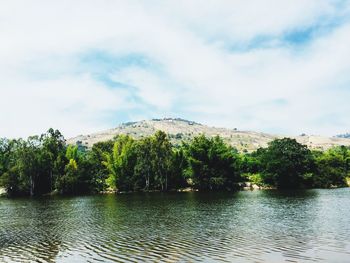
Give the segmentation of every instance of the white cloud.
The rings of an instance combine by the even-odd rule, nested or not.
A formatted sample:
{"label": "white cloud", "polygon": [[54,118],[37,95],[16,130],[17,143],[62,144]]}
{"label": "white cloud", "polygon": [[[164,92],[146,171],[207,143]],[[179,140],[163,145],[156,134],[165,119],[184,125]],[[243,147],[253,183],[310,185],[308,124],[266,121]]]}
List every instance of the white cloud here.
{"label": "white cloud", "polygon": [[[0,90],[1,94],[0,115],[0,136],[23,136],[44,131],[51,126],[61,129],[68,137],[113,126],[120,119],[105,117],[118,111],[128,116],[149,117],[151,112],[158,116],[184,114],[207,124],[293,134],[304,132],[312,133],[333,134],[350,129],[350,120],[345,117],[350,108],[344,101],[349,94],[346,88],[350,83],[349,71],[350,67],[350,23],[346,20],[350,10],[348,1],[326,1],[306,0],[280,1],[276,0],[262,1],[191,1],[62,1],[12,1],[0,2]],[[104,76],[125,84],[124,88],[111,88],[83,66],[79,56],[96,50],[102,51],[115,59],[130,54],[140,54],[149,60],[150,65],[120,65]],[[282,36],[292,32],[325,26],[329,32],[325,32],[305,43],[296,45],[284,43]],[[268,40],[267,45],[261,45],[257,42],[252,49],[239,49],[266,35]]]}
{"label": "white cloud", "polygon": [[[45,131],[50,127],[58,128],[66,134],[73,135],[81,131],[90,132],[95,131],[102,127],[109,128],[102,121],[105,114],[116,109],[127,110],[130,105],[126,102],[128,94],[121,90],[113,90],[95,81],[88,76],[84,75],[79,75],[72,77],[63,77],[58,79],[54,79],[37,81],[12,79],[0,89],[2,96],[0,121],[2,124],[0,127],[0,134],[9,135],[14,137],[32,134],[38,134]],[[98,123],[99,127],[94,126]]]}
{"label": "white cloud", "polygon": [[110,78],[117,82],[126,83],[131,86],[136,88],[134,93],[146,103],[154,106],[159,109],[164,110],[168,110],[177,96],[171,89],[165,89],[167,83],[159,77],[151,73],[144,69],[137,67],[130,67],[119,71]]}
{"label": "white cloud", "polygon": [[333,17],[337,11],[334,4],[340,1],[297,0],[291,1],[269,0],[262,1],[258,0],[250,0],[246,1],[236,0],[211,0],[204,2],[199,0],[193,1],[179,0],[181,1],[162,1],[162,4],[156,8],[159,14],[165,13],[166,16],[171,16],[175,17],[185,26],[189,25],[197,32],[216,37],[226,39],[230,39],[236,42],[244,42],[261,35],[277,35],[291,30],[300,29],[311,26],[322,17],[323,21]]}

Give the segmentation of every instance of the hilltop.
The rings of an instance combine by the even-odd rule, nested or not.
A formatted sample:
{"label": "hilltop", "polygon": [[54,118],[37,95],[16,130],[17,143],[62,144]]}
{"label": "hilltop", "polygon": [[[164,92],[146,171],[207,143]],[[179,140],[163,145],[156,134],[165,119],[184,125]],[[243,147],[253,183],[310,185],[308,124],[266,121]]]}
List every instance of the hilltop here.
{"label": "hilltop", "polygon": [[[279,135],[274,135],[260,132],[248,131],[243,131],[235,129],[212,127],[195,122],[186,120],[179,118],[166,118],[162,119],[143,120],[136,122],[130,122],[124,123],[112,129],[87,135],[81,135],[67,140],[67,144],[81,144],[90,148],[94,143],[111,139],[120,134],[127,134],[137,139],[154,134],[157,130],[161,130],[167,133],[174,144],[179,144],[183,141],[187,141],[199,134],[204,134],[207,136],[214,136],[219,135],[228,143],[240,151],[252,151],[257,149],[260,147],[266,147],[268,143],[274,139],[286,137]],[[306,145],[310,148],[324,150],[334,146],[341,145],[350,146],[350,139],[346,138],[327,137],[315,135],[307,135],[303,134],[303,135],[293,137],[299,142]]]}

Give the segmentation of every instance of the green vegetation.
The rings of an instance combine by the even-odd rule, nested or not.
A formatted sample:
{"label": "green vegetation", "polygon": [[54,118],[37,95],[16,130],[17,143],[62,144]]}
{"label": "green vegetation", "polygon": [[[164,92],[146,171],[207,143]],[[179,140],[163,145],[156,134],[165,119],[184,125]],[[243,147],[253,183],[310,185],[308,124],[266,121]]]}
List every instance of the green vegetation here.
{"label": "green vegetation", "polygon": [[198,136],[189,142],[184,142],[179,147],[171,144],[169,138],[164,132],[160,131],[151,136],[136,140],[126,135],[121,135],[112,140],[97,143],[90,149],[65,144],[65,140],[59,131],[51,129],[46,133],[39,136],[31,136],[26,140],[20,139],[14,140],[0,139],[0,187],[4,187],[10,196],[28,195],[35,196],[53,193],[70,194],[78,194],[95,193],[103,191],[166,191],[189,187],[203,191],[218,190],[232,190],[240,188],[243,183],[248,181],[259,186],[281,188],[324,188],[346,186],[350,175],[350,148],[342,146],[333,148],[323,152],[310,150],[293,139],[286,138],[273,140],[267,148],[261,148],[251,153],[240,153],[235,149],[228,145],[219,137],[208,138],[203,135]]}
{"label": "green vegetation", "polygon": [[241,178],[239,174],[239,156],[236,150],[225,144],[220,137],[208,138],[203,135],[195,137],[191,143],[187,145],[183,145],[187,154],[188,161],[187,176],[193,180],[193,185],[200,190],[216,190],[228,188],[229,189],[233,189],[238,182],[240,182]]}
{"label": "green vegetation", "polygon": [[306,146],[299,144],[295,139],[283,138],[285,139],[275,140],[270,143],[268,148],[260,151],[260,159],[262,166],[262,178],[265,183],[276,186],[278,188],[299,188],[307,186],[310,186],[308,181],[310,173],[312,173],[314,164],[313,157],[310,150]]}

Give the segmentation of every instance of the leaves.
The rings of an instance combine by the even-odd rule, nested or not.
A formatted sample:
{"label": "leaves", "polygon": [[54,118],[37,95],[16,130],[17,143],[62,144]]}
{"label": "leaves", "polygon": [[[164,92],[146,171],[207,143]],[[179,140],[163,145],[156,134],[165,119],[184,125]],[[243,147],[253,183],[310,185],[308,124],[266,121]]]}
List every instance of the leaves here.
{"label": "leaves", "polygon": [[32,136],[25,140],[20,139],[16,140],[0,139],[0,186],[6,188],[9,195],[41,195],[56,191],[66,194],[78,194],[99,192],[109,188],[125,191],[155,190],[166,191],[190,186],[202,190],[234,190],[240,182],[247,180],[259,185],[268,185],[281,188],[323,187],[345,186],[350,173],[350,148],[342,146],[335,147],[324,152],[318,151],[311,152],[306,146],[299,144],[296,140],[285,138],[272,141],[267,148],[263,148],[251,153],[239,153],[218,136],[209,138],[204,135],[197,136],[191,140],[176,146],[171,145],[168,135],[161,131],[157,131],[154,135],[135,140],[127,135],[120,135],[112,140],[95,144],[92,148],[86,150],[82,147],[70,145],[66,147],[64,138],[58,130],[50,129],[47,133],[37,136]]}

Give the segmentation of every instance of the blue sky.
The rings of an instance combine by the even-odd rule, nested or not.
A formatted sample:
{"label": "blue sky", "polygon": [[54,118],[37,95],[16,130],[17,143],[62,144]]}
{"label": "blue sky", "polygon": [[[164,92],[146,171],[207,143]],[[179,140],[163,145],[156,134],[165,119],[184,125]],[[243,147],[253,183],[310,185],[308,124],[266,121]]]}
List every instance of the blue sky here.
{"label": "blue sky", "polygon": [[0,2],[0,137],[17,137],[40,133],[51,127],[58,128],[68,137],[114,127],[123,122],[166,117],[180,117],[215,126],[290,135],[305,133],[310,134],[333,135],[350,131],[350,102],[350,1],[289,0],[250,0],[188,1],[155,1],[81,0],[73,1],[5,0]]}

